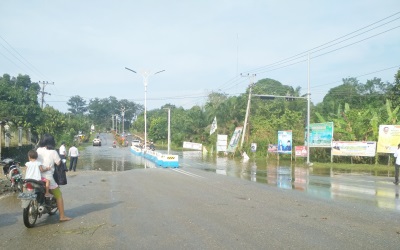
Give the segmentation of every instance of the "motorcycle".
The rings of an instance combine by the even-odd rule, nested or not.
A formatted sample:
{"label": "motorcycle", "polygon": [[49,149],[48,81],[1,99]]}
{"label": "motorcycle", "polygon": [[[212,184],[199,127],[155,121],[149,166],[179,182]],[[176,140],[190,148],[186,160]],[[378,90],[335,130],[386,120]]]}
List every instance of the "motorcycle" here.
{"label": "motorcycle", "polygon": [[7,159],[2,160],[0,164],[3,165],[3,172],[4,174],[11,183],[11,187],[15,189],[13,190],[16,191],[22,192],[23,183],[22,174],[19,164],[19,163],[10,158],[5,158]]}
{"label": "motorcycle", "polygon": [[18,196],[18,199],[21,199],[21,205],[23,209],[23,219],[24,225],[28,228],[32,228],[35,224],[38,217],[41,218],[41,216],[45,214],[54,215],[58,210],[56,199],[53,197],[45,197],[45,183],[42,181],[38,181],[31,179],[24,179],[23,190]]}

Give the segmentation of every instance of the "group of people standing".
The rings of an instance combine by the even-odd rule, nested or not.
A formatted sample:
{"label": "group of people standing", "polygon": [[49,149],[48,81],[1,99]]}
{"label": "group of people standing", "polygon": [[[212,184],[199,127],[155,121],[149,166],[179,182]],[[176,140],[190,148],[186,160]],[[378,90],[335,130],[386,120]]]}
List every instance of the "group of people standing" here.
{"label": "group of people standing", "polygon": [[[74,143],[74,145],[70,147],[68,151],[68,155],[70,162],[69,171],[76,171],[76,167],[79,155],[79,152],[75,145]],[[62,142],[60,147],[59,150],[59,154],[61,159],[66,159],[67,155],[66,147],[65,146],[65,142]]]}

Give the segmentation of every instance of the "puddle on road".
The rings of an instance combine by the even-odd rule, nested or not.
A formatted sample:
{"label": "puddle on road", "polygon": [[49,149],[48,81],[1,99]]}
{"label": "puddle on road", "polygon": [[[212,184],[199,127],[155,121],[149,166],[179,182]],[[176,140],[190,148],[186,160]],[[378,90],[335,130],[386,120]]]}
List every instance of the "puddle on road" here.
{"label": "puddle on road", "polygon": [[[201,152],[189,151],[184,152],[173,152],[179,155],[180,163],[180,167],[188,169],[193,168],[228,176],[235,177],[280,188],[301,191],[311,195],[326,199],[347,200],[388,209],[400,210],[399,187],[392,184],[392,178],[386,170],[381,173],[363,173],[340,171],[335,172],[329,169],[322,169],[314,170],[313,168],[299,167],[290,164],[290,162],[280,162],[280,165],[269,165],[264,161],[252,161],[244,162],[225,157],[215,157],[203,156]],[[82,152],[78,162],[78,169],[89,170],[114,171],[123,171],[135,169],[152,168],[156,167],[155,164],[131,153],[128,147],[112,148],[111,143],[96,147],[89,146]]]}

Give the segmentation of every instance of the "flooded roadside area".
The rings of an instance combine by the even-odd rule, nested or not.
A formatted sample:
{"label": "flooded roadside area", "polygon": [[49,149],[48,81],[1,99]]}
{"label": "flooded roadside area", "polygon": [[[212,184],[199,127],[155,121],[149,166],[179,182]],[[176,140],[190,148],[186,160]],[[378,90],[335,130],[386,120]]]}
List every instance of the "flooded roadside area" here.
{"label": "flooded roadside area", "polygon": [[[325,199],[340,200],[346,200],[387,209],[400,211],[399,187],[392,183],[393,179],[390,175],[389,171],[381,173],[369,172],[342,172],[331,169],[315,170],[311,167],[297,166],[293,163],[281,161],[279,164],[267,164],[265,160],[249,161],[245,162],[227,157],[211,157],[195,151],[172,152],[179,155],[180,168],[186,170],[197,169],[268,185],[287,190],[296,190]],[[131,153],[128,147],[122,147],[112,148],[112,141],[110,135],[102,134],[102,146],[88,146],[81,154],[78,164],[78,169],[100,171],[124,171],[136,169],[151,168],[157,167],[154,163],[144,159]]]}
{"label": "flooded roadside area", "polygon": [[183,167],[188,167],[198,168],[208,171],[212,171],[219,174],[231,176],[288,190],[296,190],[304,192],[310,195],[325,199],[340,200],[345,200],[379,207],[380,208],[400,211],[399,187],[391,183],[394,179],[390,174],[390,166],[388,166],[388,171],[377,173],[372,171],[368,172],[343,171],[331,169],[318,169],[316,170],[312,167],[298,166],[293,162],[288,161],[272,163],[268,163],[264,160],[250,160],[245,162],[224,157],[213,158],[204,156],[198,152],[183,152],[182,156],[183,160]]}

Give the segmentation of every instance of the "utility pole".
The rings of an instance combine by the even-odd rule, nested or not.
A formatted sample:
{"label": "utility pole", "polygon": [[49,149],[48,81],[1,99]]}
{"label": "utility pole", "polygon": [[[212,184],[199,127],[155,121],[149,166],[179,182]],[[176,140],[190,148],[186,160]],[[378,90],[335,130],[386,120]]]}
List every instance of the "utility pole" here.
{"label": "utility pole", "polygon": [[247,106],[245,119],[244,126],[243,130],[242,135],[240,146],[240,148],[242,148],[245,136],[245,132],[246,132],[248,118],[250,110],[251,97],[252,93],[252,88],[254,84],[254,79],[256,75],[257,74],[251,74],[253,75],[246,74],[248,75],[244,76],[241,74],[242,77],[247,77],[250,79],[249,90],[249,94]]}
{"label": "utility pole", "polygon": [[50,85],[54,85],[54,82],[50,83],[46,81],[47,82],[43,81],[44,82],[39,81],[39,85],[42,84],[42,90],[38,92],[42,93],[41,94],[41,108],[43,109],[44,100],[44,96],[45,94],[50,95],[52,94],[49,93],[44,91],[45,87],[46,86],[50,84]]}

